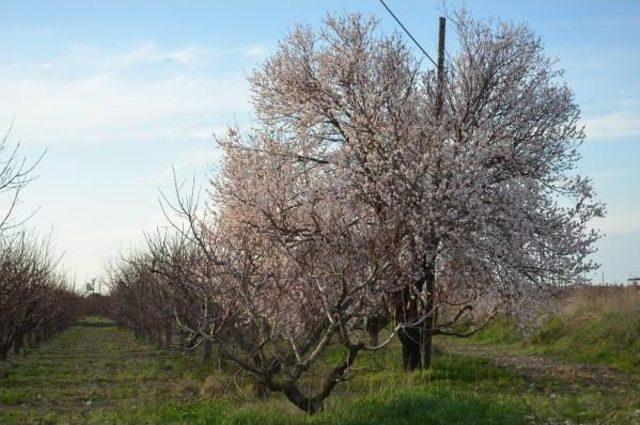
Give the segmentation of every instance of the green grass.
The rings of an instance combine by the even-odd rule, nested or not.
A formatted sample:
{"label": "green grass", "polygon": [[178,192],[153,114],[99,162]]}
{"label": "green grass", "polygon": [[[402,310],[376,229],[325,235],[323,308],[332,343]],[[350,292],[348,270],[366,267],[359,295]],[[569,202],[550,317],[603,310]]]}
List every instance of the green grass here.
{"label": "green grass", "polygon": [[607,366],[632,375],[640,376],[640,304],[636,308],[622,310],[610,309],[602,309],[595,306],[582,306],[575,310],[552,317],[531,335],[527,337],[522,336],[511,321],[499,319],[486,329],[469,339],[465,343],[491,345],[503,347],[527,354],[540,354],[575,362]]}
{"label": "green grass", "polygon": [[624,372],[640,375],[640,307],[634,312],[605,312],[599,315],[586,310],[582,310],[570,316],[560,316],[552,319],[538,332],[534,335],[530,342],[530,346],[537,352],[570,360],[609,366]]}
{"label": "green grass", "polygon": [[[433,370],[407,374],[400,370],[398,347],[360,356],[351,371],[349,380],[339,385],[327,401],[325,411],[311,417],[302,413],[280,395],[272,394],[266,402],[254,398],[250,382],[243,374],[227,369],[219,369],[217,361],[204,367],[194,359],[160,349],[103,320],[93,318],[82,321],[24,358],[18,358],[8,377],[0,379],[0,423],[8,424],[329,424],[525,424],[558,421],[573,423],[632,423],[640,404],[633,396],[615,389],[590,386],[577,386],[570,382],[547,380],[530,381],[512,371],[497,367],[487,360],[436,353]],[[338,360],[342,353],[336,349],[327,353],[327,360]]]}

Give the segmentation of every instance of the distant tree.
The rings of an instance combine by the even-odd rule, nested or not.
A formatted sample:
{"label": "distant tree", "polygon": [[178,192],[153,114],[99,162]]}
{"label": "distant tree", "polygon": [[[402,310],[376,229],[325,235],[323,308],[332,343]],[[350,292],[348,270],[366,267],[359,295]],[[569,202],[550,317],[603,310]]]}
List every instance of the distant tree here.
{"label": "distant tree", "polygon": [[31,164],[24,158],[19,155],[19,145],[9,142],[10,129],[0,140],[0,361],[6,361],[11,347],[18,354],[28,339],[33,344],[51,336],[53,332],[66,328],[77,314],[77,295],[65,287],[66,279],[54,270],[57,263],[53,258],[49,241],[36,239],[21,228],[27,218],[16,219],[15,210],[20,201],[21,192],[33,178],[33,171],[39,160]]}
{"label": "distant tree", "polygon": [[20,233],[10,238],[0,238],[0,361],[6,360],[10,349],[14,347],[15,353],[19,352],[28,336],[32,345],[49,337],[55,332],[65,328],[76,317],[79,297],[66,288],[66,280],[55,271],[56,263],[53,258],[48,243],[36,239],[24,233]]}
{"label": "distant tree", "polygon": [[20,195],[24,189],[33,178],[33,172],[42,157],[30,164],[27,162],[26,158],[20,156],[19,151],[19,144],[12,144],[9,139],[12,127],[4,133],[0,141],[0,237],[12,230],[16,230],[24,221],[16,220],[14,216],[15,210],[20,201]]}

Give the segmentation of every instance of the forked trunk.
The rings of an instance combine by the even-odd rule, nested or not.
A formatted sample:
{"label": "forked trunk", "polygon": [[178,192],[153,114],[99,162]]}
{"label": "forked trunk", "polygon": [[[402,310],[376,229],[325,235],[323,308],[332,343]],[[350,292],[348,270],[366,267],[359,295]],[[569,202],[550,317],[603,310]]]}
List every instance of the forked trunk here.
{"label": "forked trunk", "polygon": [[[406,372],[430,367],[432,358],[432,338],[436,324],[435,287],[435,268],[433,264],[425,264],[422,278],[415,283],[414,291],[405,289],[396,303],[396,321],[402,323],[415,323],[419,322],[423,313],[427,315],[419,326],[407,327],[397,333],[402,346],[402,355],[403,367]],[[423,293],[425,290],[424,310],[419,310],[417,301],[409,296],[410,292]]]}
{"label": "forked trunk", "polygon": [[363,348],[364,344],[358,344],[356,345],[351,345],[348,349],[347,359],[341,364],[337,365],[325,378],[322,388],[315,396],[309,397],[303,394],[294,382],[283,385],[276,385],[272,383],[268,385],[271,390],[283,392],[288,399],[295,405],[302,410],[310,414],[314,414],[323,410],[323,401],[327,398],[338,383],[344,379],[349,367],[353,364],[360,350]]}
{"label": "forked trunk", "polygon": [[306,397],[295,385],[291,385],[286,387],[283,391],[286,397],[295,405],[302,410],[309,414],[314,414],[323,410],[323,398],[315,397]]}

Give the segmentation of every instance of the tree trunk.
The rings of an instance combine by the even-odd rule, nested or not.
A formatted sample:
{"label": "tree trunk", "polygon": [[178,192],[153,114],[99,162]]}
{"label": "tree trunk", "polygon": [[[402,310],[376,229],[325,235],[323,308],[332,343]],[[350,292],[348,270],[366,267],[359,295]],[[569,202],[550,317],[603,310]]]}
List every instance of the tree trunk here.
{"label": "tree trunk", "polygon": [[15,339],[13,345],[13,354],[18,355],[22,349],[22,348],[24,344],[24,336],[23,334],[19,334]]}
{"label": "tree trunk", "polygon": [[33,331],[28,334],[28,344],[31,349],[36,348],[37,345],[36,340],[35,331],[34,333]]}
{"label": "tree trunk", "polygon": [[268,397],[268,389],[263,383],[256,381],[254,383],[254,392],[256,397],[260,400],[266,400]]}
{"label": "tree trunk", "polygon": [[165,345],[167,348],[171,348],[172,346],[172,330],[169,326],[169,328],[165,329],[165,337],[164,335],[165,342],[164,340]]}
{"label": "tree trunk", "polygon": [[205,340],[203,344],[202,363],[207,363],[211,360],[212,354],[213,343],[209,340]]}
{"label": "tree trunk", "polygon": [[321,390],[314,396],[310,397],[305,395],[300,391],[295,382],[289,382],[285,384],[277,384],[270,381],[259,383],[274,391],[283,392],[288,399],[295,405],[302,410],[310,414],[314,414],[323,410],[323,402],[331,393],[333,389],[340,381],[344,380],[346,373],[355,360],[359,352],[364,346],[364,344],[358,344],[348,346],[348,354],[346,360],[342,363],[338,365],[326,376]]}
{"label": "tree trunk", "polygon": [[152,329],[148,331],[148,339],[155,344],[160,347],[163,347],[164,343],[163,345],[162,330]]}
{"label": "tree trunk", "polygon": [[423,265],[423,274],[419,280],[414,283],[415,287],[413,292],[419,294],[425,292],[424,309],[420,309],[417,301],[410,296],[411,290],[406,288],[399,296],[395,309],[396,321],[400,323],[417,323],[423,316],[424,318],[420,326],[403,328],[398,334],[402,347],[403,367],[407,372],[430,367],[432,356],[432,337],[436,323],[435,292],[435,263],[432,261]]}
{"label": "tree trunk", "polygon": [[369,317],[367,319],[365,328],[369,336],[370,345],[374,346],[378,345],[379,341],[379,333],[389,322],[389,316],[381,314],[377,314]]}
{"label": "tree trunk", "polygon": [[4,346],[0,346],[0,361],[7,361],[8,357],[9,347],[8,345],[2,345]]}
{"label": "tree trunk", "polygon": [[413,371],[422,368],[421,349],[421,331],[417,328],[405,328],[399,332],[399,339],[402,345],[402,355],[403,367],[405,371]]}
{"label": "tree trunk", "polygon": [[[416,327],[405,327],[398,332],[398,336],[402,346],[402,364],[405,371],[412,371],[421,368],[421,329]],[[418,317],[418,309],[415,301],[410,295],[410,288],[405,288],[398,296],[396,300],[394,313],[396,322],[408,324],[414,322]]]}
{"label": "tree trunk", "polygon": [[370,345],[374,347],[378,345],[379,343],[379,331],[377,330],[369,330],[369,341]]}
{"label": "tree trunk", "polygon": [[286,397],[295,405],[302,410],[311,415],[323,410],[323,399],[315,397],[311,398],[304,395],[300,391],[295,385],[288,385],[283,391]]}
{"label": "tree trunk", "polygon": [[[431,367],[432,353],[432,331],[426,329],[423,331],[422,352],[423,357],[422,362],[422,368],[427,369]],[[425,323],[425,329],[428,325],[430,330],[433,326],[429,324],[429,319]]]}
{"label": "tree trunk", "polygon": [[426,369],[431,368],[432,350],[432,339],[435,328],[437,317],[437,308],[434,301],[435,277],[435,270],[433,266],[425,270],[425,287],[427,299],[426,302],[426,311],[427,315],[424,322],[422,337],[422,367]]}
{"label": "tree trunk", "polygon": [[[257,398],[262,400],[266,399],[268,394],[268,390],[267,386],[263,383],[256,380],[254,383],[255,394]],[[258,353],[255,353],[252,357],[255,364],[258,368],[262,368],[263,364],[262,363],[262,359]]]}

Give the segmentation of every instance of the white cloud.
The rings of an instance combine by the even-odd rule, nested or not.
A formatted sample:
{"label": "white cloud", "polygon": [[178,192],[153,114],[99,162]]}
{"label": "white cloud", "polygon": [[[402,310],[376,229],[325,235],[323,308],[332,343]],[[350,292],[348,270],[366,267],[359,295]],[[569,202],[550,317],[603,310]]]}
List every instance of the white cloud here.
{"label": "white cloud", "polygon": [[212,50],[202,47],[192,46],[171,50],[164,50],[153,43],[147,43],[129,51],[124,54],[113,57],[111,61],[103,62],[103,64],[116,68],[126,68],[133,65],[141,63],[158,63],[167,62],[186,66],[202,64],[211,60],[215,54]]}
{"label": "white cloud", "polygon": [[[244,72],[238,66],[238,59],[249,62],[249,56],[261,53],[257,48],[238,48],[216,51],[195,46],[187,46],[175,49],[163,49],[151,42],[118,52],[90,47],[75,48],[68,54],[26,62],[8,61],[0,70],[0,133],[15,120],[12,138],[37,151],[49,146],[55,154],[47,157],[39,172],[44,173],[25,191],[24,208],[29,211],[42,205],[42,209],[28,224],[43,233],[53,228],[53,239],[60,237],[59,250],[66,251],[64,263],[82,280],[100,274],[107,258],[117,255],[118,251],[141,243],[143,230],[150,231],[166,224],[157,204],[158,188],[171,182],[171,164],[183,179],[206,170],[205,164],[216,160],[212,135],[237,120],[242,124],[249,116],[249,91]],[[54,164],[52,160],[66,155],[63,163]],[[104,164],[114,164],[118,168],[108,169]],[[157,145],[162,151],[150,152]],[[105,144],[119,144],[115,149]],[[148,176],[150,170],[159,171]]]}
{"label": "white cloud", "polygon": [[[248,87],[243,74],[231,75],[211,72],[199,72],[186,66],[212,61],[213,53],[196,47],[165,51],[150,43],[115,55],[106,54],[67,58],[56,67],[56,74],[52,75],[49,67],[42,65],[43,72],[25,77],[0,75],[0,123],[16,118],[15,135],[27,144],[50,146],[59,143],[76,143],[145,140],[161,140],[187,138],[202,139],[211,135],[214,127],[229,123],[238,115],[248,113]],[[151,72],[133,76],[128,70],[142,63],[150,65]],[[158,76],[153,73],[154,65],[163,62],[174,64],[173,68]]]}
{"label": "white cloud", "polygon": [[610,139],[628,137],[636,137],[640,136],[640,113],[632,112],[615,112],[586,120],[586,131],[588,139]]}
{"label": "white cloud", "polygon": [[265,46],[257,45],[251,45],[253,46],[249,46],[242,51],[243,55],[248,58],[253,59],[261,59],[267,55],[269,51]]}
{"label": "white cloud", "polygon": [[621,209],[619,208],[608,212],[605,218],[594,220],[592,224],[594,228],[603,230],[607,236],[612,236],[630,234],[640,232],[640,208],[630,207],[627,209]]}
{"label": "white cloud", "polygon": [[232,117],[232,111],[241,112],[247,109],[246,83],[241,79],[196,80],[180,77],[148,82],[130,82],[109,76],[97,76],[92,78],[60,83],[44,80],[31,80],[11,82],[0,87],[0,96],[3,100],[2,115],[5,119],[10,116],[16,116],[16,133],[25,143],[44,144],[67,142],[105,142],[118,140],[149,139],[161,139],[192,136],[209,122],[212,128],[226,111]]}
{"label": "white cloud", "polygon": [[189,172],[199,170],[201,175],[209,171],[208,166],[213,166],[218,160],[221,154],[212,142],[209,148],[194,150],[185,154],[170,166],[164,167],[146,176],[141,176],[141,181],[147,183],[151,183],[155,185],[165,185],[173,182],[174,176],[180,180],[192,176]]}

